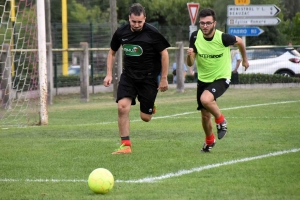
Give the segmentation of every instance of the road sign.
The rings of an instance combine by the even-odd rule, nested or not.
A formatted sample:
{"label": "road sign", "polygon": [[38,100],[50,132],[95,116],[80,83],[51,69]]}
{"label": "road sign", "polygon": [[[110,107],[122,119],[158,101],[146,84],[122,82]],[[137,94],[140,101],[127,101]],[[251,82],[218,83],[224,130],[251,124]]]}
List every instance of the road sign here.
{"label": "road sign", "polygon": [[281,21],[280,19],[276,17],[277,18],[227,18],[227,25],[230,26],[241,26],[250,25],[257,26],[255,25],[264,26],[273,26],[278,25]]}
{"label": "road sign", "polygon": [[235,0],[235,5],[249,5],[250,4],[250,0]]}
{"label": "road sign", "polygon": [[257,17],[261,16],[268,17],[273,17],[279,14],[281,10],[275,5],[252,5],[244,6],[228,5],[227,8],[227,16],[230,17]]}
{"label": "road sign", "polygon": [[194,25],[195,25],[195,22],[197,18],[198,11],[200,7],[200,4],[198,3],[187,3],[187,5],[191,21],[191,24]]}
{"label": "road sign", "polygon": [[265,31],[263,30],[258,27],[229,27],[228,32],[230,34],[240,36],[257,36],[263,33]]}

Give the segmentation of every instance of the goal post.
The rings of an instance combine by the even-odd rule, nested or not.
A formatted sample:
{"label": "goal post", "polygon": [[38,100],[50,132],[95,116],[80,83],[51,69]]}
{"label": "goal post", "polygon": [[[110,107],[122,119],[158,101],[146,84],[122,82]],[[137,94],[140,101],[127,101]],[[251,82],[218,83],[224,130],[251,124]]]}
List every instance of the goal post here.
{"label": "goal post", "polygon": [[44,125],[48,125],[48,116],[47,99],[48,95],[47,84],[47,57],[46,42],[45,19],[45,5],[44,0],[5,0],[0,2],[0,129],[11,126]]}
{"label": "goal post", "polygon": [[37,17],[38,21],[37,26],[38,24],[38,45],[39,65],[39,79],[40,99],[40,125],[47,125],[48,123],[48,119],[47,98],[47,86],[48,88],[47,79],[47,63],[46,42],[46,35],[45,14],[45,5],[44,0],[37,0]]}

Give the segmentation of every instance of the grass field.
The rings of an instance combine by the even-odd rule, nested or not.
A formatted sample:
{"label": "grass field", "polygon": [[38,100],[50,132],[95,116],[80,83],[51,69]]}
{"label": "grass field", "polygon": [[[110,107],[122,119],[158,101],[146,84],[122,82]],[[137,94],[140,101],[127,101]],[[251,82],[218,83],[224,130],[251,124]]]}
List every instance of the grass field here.
{"label": "grass field", "polygon": [[[204,141],[204,134],[201,127],[200,113],[196,110],[195,89],[186,89],[184,93],[178,93],[173,89],[159,94],[157,100],[158,112],[148,124],[139,120],[139,103],[131,109],[131,138],[133,146],[131,155],[110,155],[120,144],[117,123],[117,107],[111,93],[90,95],[90,103],[81,103],[79,95],[55,96],[53,105],[49,106],[49,125],[44,127],[8,128],[0,128],[0,199],[116,199],[124,200],[157,199],[161,200],[212,199],[228,200],[251,199],[268,200],[272,199],[289,200],[300,199],[300,88],[256,89],[243,89],[231,88],[217,101],[228,122],[228,133],[224,139],[218,140],[211,153],[201,153],[200,150]],[[114,188],[107,195],[97,195],[91,192],[87,185],[87,179],[91,171],[100,167],[108,168],[116,178]]]}

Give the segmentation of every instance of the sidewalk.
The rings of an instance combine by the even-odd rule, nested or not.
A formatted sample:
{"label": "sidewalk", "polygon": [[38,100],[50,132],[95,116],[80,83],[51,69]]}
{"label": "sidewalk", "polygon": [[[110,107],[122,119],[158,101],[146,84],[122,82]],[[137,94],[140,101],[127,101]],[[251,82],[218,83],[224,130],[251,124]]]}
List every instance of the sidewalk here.
{"label": "sidewalk", "polygon": [[[300,87],[300,83],[275,83],[271,84],[246,84],[230,85],[229,89],[230,88],[237,89],[244,89],[263,88],[283,88],[296,87]],[[80,93],[80,87],[65,87],[61,88],[58,88],[57,91],[57,95],[69,94],[76,93]],[[106,87],[102,85],[96,85],[98,86],[94,86],[94,93],[100,93],[113,92],[113,85]],[[197,83],[185,83],[184,86],[185,89],[192,88],[197,88]],[[176,89],[178,85],[174,84],[169,84],[169,89]],[[93,91],[93,86],[89,86],[89,92],[92,93]],[[54,88],[53,91],[54,95],[56,95],[56,88]]]}

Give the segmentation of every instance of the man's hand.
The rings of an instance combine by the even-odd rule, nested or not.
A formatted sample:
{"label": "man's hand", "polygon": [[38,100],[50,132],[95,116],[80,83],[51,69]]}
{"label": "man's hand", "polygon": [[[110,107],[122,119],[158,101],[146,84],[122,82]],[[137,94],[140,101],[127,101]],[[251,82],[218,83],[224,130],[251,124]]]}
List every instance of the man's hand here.
{"label": "man's hand", "polygon": [[187,51],[187,61],[186,59],[187,64],[189,67],[193,66],[195,58],[195,54],[193,50],[193,48],[189,48]]}
{"label": "man's hand", "polygon": [[162,78],[164,77],[162,77],[159,84],[158,90],[162,91],[160,92],[166,92],[164,91],[168,90],[168,84],[167,77]]}
{"label": "man's hand", "polygon": [[104,80],[103,83],[105,87],[107,87],[111,85],[112,81],[112,76],[107,75]]}
{"label": "man's hand", "polygon": [[245,68],[245,71],[248,69],[249,65],[247,58],[245,61],[243,58],[242,64]]}

